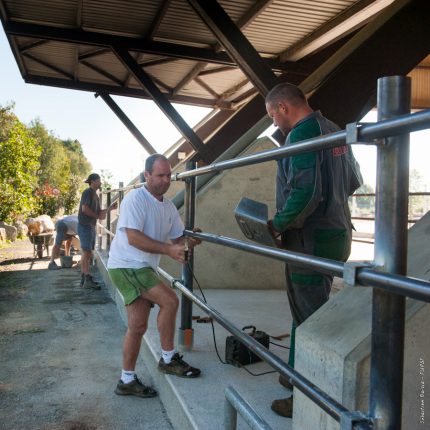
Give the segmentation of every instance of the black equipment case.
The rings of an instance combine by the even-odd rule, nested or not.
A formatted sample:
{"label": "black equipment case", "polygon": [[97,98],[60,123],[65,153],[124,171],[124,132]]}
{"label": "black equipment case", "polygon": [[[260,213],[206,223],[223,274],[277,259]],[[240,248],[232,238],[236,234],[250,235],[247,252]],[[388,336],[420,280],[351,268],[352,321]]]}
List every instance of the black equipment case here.
{"label": "black equipment case", "polygon": [[[240,367],[240,366],[250,364],[262,361],[260,357],[255,354],[244,345],[234,336],[228,336],[226,339],[226,356],[225,358],[226,362],[235,366]],[[244,331],[249,329],[253,330],[248,334],[265,347],[269,350],[269,335],[262,331],[258,331],[255,326],[245,326],[242,330]]]}

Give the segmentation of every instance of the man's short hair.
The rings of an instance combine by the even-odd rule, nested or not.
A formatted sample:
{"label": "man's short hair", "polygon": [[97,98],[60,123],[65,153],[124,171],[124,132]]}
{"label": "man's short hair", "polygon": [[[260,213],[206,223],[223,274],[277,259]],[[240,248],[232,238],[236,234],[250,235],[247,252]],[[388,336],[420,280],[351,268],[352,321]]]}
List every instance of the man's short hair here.
{"label": "man's short hair", "polygon": [[152,173],[153,169],[153,166],[156,161],[160,159],[169,162],[167,158],[167,157],[161,154],[153,154],[147,158],[145,162],[145,171],[149,173]]}
{"label": "man's short hair", "polygon": [[266,104],[275,105],[281,102],[285,102],[286,101],[294,105],[300,105],[306,102],[306,97],[300,88],[290,83],[284,82],[286,83],[281,83],[272,88],[266,96],[265,100]]}

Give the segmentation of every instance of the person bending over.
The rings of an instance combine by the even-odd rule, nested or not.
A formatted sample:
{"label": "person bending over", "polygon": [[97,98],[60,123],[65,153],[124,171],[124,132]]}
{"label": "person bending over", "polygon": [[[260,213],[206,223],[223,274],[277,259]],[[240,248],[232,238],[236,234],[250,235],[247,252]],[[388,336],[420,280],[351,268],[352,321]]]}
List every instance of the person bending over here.
{"label": "person bending over", "polygon": [[70,255],[70,250],[73,237],[77,235],[78,215],[70,215],[64,217],[57,221],[56,226],[55,224],[56,236],[55,243],[52,249],[51,259],[47,269],[56,270],[62,268],[56,264],[55,259],[59,257],[61,245],[65,240],[65,255],[68,256]]}

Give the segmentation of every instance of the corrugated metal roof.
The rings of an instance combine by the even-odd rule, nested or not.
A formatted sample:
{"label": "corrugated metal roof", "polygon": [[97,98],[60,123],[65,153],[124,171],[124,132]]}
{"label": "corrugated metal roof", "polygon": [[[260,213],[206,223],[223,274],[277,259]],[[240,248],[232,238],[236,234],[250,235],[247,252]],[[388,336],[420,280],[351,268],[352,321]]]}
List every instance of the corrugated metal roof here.
{"label": "corrugated metal roof", "polygon": [[[186,0],[159,1],[155,0],[49,0],[1,0],[2,19],[23,76],[28,82],[40,78],[46,84],[97,91],[98,85],[104,85],[115,94],[127,94],[127,90],[135,91],[141,88],[127,68],[110,49],[109,39],[93,42],[98,36],[122,36],[121,42],[127,46],[128,40],[150,41],[168,43],[169,52],[157,52],[156,45],[144,53],[131,53],[169,100],[218,107],[219,98],[234,103],[223,107],[229,108],[241,100],[252,88],[252,84],[246,84],[244,73],[237,67],[219,65],[200,59],[181,58],[183,47],[205,48],[209,54],[223,50],[214,35]],[[371,4],[381,4],[381,8],[394,0],[323,0],[269,0],[265,1],[239,0],[220,0],[219,4],[238,26],[243,26],[243,33],[260,55],[278,59],[283,52],[304,41],[316,32],[322,32],[353,9],[358,21],[365,22],[372,18],[365,10]],[[7,24],[33,24],[31,31],[23,27],[9,35]],[[420,81],[413,85],[424,89],[427,82],[421,82],[421,76],[428,72],[415,72],[412,78]],[[313,45],[311,53],[319,50],[331,42],[324,41]],[[59,36],[58,30],[81,31]],[[145,97],[147,93],[143,91],[132,94]],[[218,73],[208,74],[208,70],[218,68]],[[74,40],[77,33],[80,40]]]}

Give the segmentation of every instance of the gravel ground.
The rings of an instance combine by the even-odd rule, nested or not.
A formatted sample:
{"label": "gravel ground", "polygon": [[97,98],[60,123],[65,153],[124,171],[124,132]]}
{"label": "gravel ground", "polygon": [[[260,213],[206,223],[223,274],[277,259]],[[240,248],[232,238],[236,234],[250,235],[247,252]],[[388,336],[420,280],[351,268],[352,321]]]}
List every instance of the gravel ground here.
{"label": "gravel ground", "polygon": [[[160,430],[173,428],[159,399],[146,399],[116,396],[113,391],[120,375],[122,340],[125,328],[105,287],[98,291],[82,289],[79,284],[80,273],[76,263],[73,268],[54,271],[47,271],[48,257],[33,259],[33,246],[27,239],[0,248],[0,384],[0,429],[5,430],[31,430],[35,429],[58,430],[132,429]],[[138,374],[146,382],[151,383],[151,377],[139,362]],[[74,256],[75,261],[79,261],[79,256]]]}

